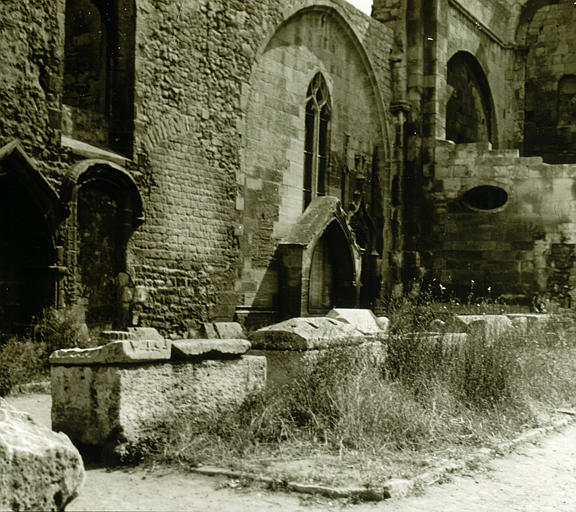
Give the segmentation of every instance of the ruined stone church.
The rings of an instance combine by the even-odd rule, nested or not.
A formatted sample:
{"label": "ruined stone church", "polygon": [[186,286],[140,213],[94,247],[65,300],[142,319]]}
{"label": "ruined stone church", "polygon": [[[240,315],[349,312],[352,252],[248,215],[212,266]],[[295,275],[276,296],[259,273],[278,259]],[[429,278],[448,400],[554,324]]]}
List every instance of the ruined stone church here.
{"label": "ruined stone church", "polygon": [[474,293],[528,302],[544,296],[570,308],[576,300],[576,6],[572,0],[374,0],[371,17],[342,0],[2,0],[0,10],[0,330],[23,330],[47,307],[80,307],[92,329],[146,325],[175,333],[209,320],[237,319],[249,328],[291,317],[321,315],[333,307],[375,307],[386,297],[415,293],[427,283],[456,296]]}

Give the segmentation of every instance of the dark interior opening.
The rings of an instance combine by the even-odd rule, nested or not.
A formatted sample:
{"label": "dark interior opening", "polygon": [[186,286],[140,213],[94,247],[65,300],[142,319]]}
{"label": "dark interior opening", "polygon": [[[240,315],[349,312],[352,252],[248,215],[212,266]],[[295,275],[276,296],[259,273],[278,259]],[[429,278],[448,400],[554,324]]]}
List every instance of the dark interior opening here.
{"label": "dark interior opening", "polygon": [[13,172],[0,177],[0,330],[7,332],[20,332],[28,328],[44,309],[52,304],[54,283],[50,266],[54,264],[54,252],[50,233],[42,212],[25,188],[21,185]]}
{"label": "dark interior opening", "polygon": [[349,247],[349,243],[337,222],[333,221],[327,228],[317,243],[313,253],[310,272],[309,295],[309,314],[323,314],[335,307],[354,307],[355,303],[354,272],[354,266]]}
{"label": "dark interior opening", "polygon": [[472,188],[463,194],[461,199],[465,205],[476,210],[487,211],[494,210],[500,208],[506,204],[508,200],[508,193],[503,189],[499,187],[487,185],[483,185]]}
{"label": "dark interior opening", "polygon": [[459,52],[449,60],[447,74],[447,81],[451,94],[448,100],[446,114],[446,138],[457,143],[492,142],[492,109],[490,89],[482,68],[474,57],[466,52]]}

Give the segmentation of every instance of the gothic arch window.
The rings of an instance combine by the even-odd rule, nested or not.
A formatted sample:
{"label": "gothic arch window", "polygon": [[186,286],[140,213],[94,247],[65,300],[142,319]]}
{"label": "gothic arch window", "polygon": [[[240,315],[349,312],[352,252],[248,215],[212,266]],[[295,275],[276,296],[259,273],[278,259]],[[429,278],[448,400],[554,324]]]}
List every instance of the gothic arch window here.
{"label": "gothic arch window", "polygon": [[317,73],[312,80],[307,91],[305,123],[305,137],[304,180],[304,209],[308,206],[314,197],[325,195],[328,154],[329,126],[331,110],[329,91],[325,80],[321,73]]}
{"label": "gothic arch window", "polygon": [[66,0],[65,44],[62,134],[97,146],[112,149],[127,156],[131,154],[133,127],[135,18],[134,0]]}

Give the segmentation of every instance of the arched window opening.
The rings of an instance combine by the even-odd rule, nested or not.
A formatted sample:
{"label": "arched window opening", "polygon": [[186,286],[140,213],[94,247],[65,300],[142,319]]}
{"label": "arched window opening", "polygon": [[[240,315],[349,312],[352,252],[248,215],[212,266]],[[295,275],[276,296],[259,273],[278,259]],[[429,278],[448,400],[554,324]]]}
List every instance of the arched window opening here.
{"label": "arched window opening", "polygon": [[314,197],[325,195],[328,154],[328,147],[330,112],[330,101],[328,88],[322,73],[317,73],[308,87],[306,105],[305,130],[304,185],[304,209],[308,206]]}
{"label": "arched window opening", "polygon": [[558,123],[559,127],[576,127],[576,75],[567,75],[562,77],[558,85]]}
{"label": "arched window opening", "polygon": [[355,300],[354,266],[349,249],[349,244],[337,222],[332,222],[325,231],[318,241],[313,253],[310,270],[309,301],[308,309],[310,314],[324,314],[334,307],[354,307]]}
{"label": "arched window opening", "polygon": [[492,106],[491,95],[487,79],[480,65],[472,55],[465,52],[459,52],[448,61],[447,77],[448,89],[450,93],[446,108],[446,139],[459,143],[485,142],[492,141]]}
{"label": "arched window opening", "polygon": [[64,135],[95,145],[112,149],[129,156],[131,152],[133,125],[134,51],[134,11],[133,0],[66,0],[65,68],[64,77],[62,130]]}

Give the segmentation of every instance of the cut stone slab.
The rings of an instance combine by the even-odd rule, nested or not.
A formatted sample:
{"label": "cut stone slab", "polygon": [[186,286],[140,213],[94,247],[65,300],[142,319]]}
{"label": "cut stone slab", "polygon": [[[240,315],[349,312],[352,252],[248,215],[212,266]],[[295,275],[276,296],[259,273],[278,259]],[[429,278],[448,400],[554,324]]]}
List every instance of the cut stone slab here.
{"label": "cut stone slab", "polygon": [[[380,321],[370,309],[356,309],[334,308],[325,315],[329,318],[332,318],[355,327],[362,333],[367,334],[385,333],[387,329],[387,322]],[[386,327],[383,331],[381,323],[386,323]],[[387,321],[387,318],[383,317]]]}
{"label": "cut stone slab", "polygon": [[0,397],[0,510],[64,510],[67,504],[76,497],[85,480],[85,472],[80,454],[65,434],[54,432],[46,427],[35,422],[29,414],[17,410]]}
{"label": "cut stone slab", "polygon": [[174,340],[172,343],[172,359],[185,359],[202,357],[207,358],[211,357],[215,358],[222,357],[238,357],[246,352],[250,349],[251,345],[249,341],[245,339],[188,339],[184,340]]}
{"label": "cut stone slab", "polygon": [[494,339],[513,328],[512,321],[505,315],[455,315],[446,322],[445,332],[455,332],[472,334],[483,337],[486,339]]}
{"label": "cut stone slab", "polygon": [[216,415],[235,410],[250,393],[263,390],[266,383],[266,358],[253,356],[241,356],[234,359],[190,361],[132,365],[65,366],[53,365],[51,371],[52,407],[52,428],[65,432],[76,444],[98,447],[105,456],[114,457],[122,456],[130,446],[158,435],[158,426],[175,415],[186,415],[192,421],[212,418]]}
{"label": "cut stone slab", "polygon": [[218,337],[218,338],[223,339],[246,339],[246,336],[240,324],[236,322],[216,322],[213,324]]}
{"label": "cut stone slab", "polygon": [[297,317],[262,328],[250,334],[249,338],[254,349],[281,350],[309,350],[351,345],[358,345],[366,341],[365,335],[354,326],[328,317]]}
{"label": "cut stone slab", "polygon": [[75,365],[89,365],[123,363],[134,363],[169,360],[171,355],[171,340],[122,340],[114,341],[98,347],[82,349],[78,348],[66,349],[57,350],[51,354],[49,359],[51,364]]}

